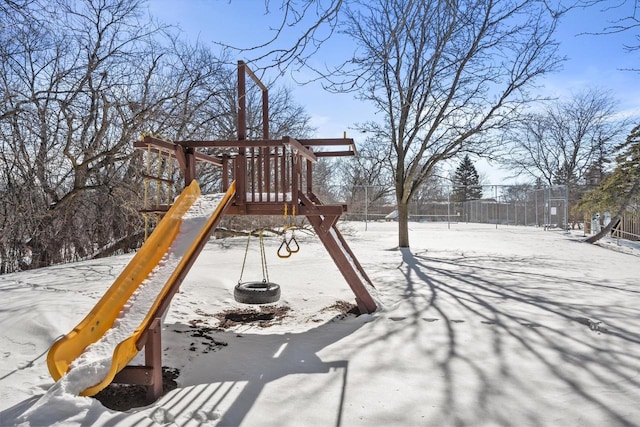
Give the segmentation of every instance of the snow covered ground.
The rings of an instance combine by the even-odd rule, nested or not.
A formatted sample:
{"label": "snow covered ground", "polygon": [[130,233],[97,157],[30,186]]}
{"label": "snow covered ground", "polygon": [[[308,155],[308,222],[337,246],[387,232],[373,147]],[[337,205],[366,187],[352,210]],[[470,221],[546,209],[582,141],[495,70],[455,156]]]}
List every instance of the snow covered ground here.
{"label": "snow covered ground", "polygon": [[[410,223],[411,251],[397,251],[397,223],[368,223],[340,223],[343,233],[376,286],[383,308],[372,315],[344,316],[331,307],[339,300],[354,301],[350,290],[317,238],[298,233],[301,250],[287,259],[277,258],[278,238],[266,238],[269,278],[283,287],[280,305],[290,307],[287,317],[266,328],[253,323],[220,330],[217,314],[244,306],[233,301],[233,289],[239,278],[246,238],[211,240],[187,277],[166,318],[163,333],[163,364],[179,370],[178,387],[150,406],[119,412],[108,409],[95,399],[63,394],[36,404],[53,384],[46,367],[47,348],[84,318],[132,256],[128,255],[0,276],[0,425],[127,426],[329,426],[387,425],[400,426],[619,426],[640,424],[640,247],[611,241],[595,246],[579,242],[579,236],[533,228],[470,224]],[[243,278],[261,280],[258,245],[254,240]],[[194,324],[209,331],[205,336],[195,334]]]}

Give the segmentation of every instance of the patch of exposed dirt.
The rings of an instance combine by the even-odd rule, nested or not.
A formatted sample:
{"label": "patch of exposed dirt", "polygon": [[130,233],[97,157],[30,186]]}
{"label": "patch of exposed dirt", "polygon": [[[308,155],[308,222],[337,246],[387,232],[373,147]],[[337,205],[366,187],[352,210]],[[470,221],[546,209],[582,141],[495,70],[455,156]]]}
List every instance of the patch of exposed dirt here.
{"label": "patch of exposed dirt", "polygon": [[[216,331],[226,330],[242,324],[253,324],[259,327],[264,328],[277,324],[287,317],[291,307],[287,306],[265,305],[258,308],[231,309],[218,313],[211,314],[197,309],[196,314],[206,318],[216,318],[220,324],[216,327],[208,326],[208,319],[196,319],[189,321],[190,330],[173,330],[177,333],[185,333],[194,338],[194,341],[190,343],[188,350],[196,352],[208,353],[225,347],[229,344],[214,337]],[[111,384],[93,397],[102,403],[107,408],[118,411],[126,411],[132,408],[144,406],[150,404],[146,397],[146,387],[138,385],[116,384]],[[337,318],[344,318],[351,315],[360,316],[360,311],[355,304],[340,300],[333,304],[322,309],[321,312],[335,311],[339,313]],[[163,395],[177,387],[176,379],[180,373],[178,369],[163,367]]]}
{"label": "patch of exposed dirt", "polygon": [[[148,401],[146,396],[147,390],[145,386],[139,385],[117,384],[111,384],[94,396],[94,398],[101,402],[103,406],[116,411],[126,411],[132,408],[144,406],[153,402]],[[180,373],[178,369],[163,367],[163,395],[177,387],[176,379]]]}
{"label": "patch of exposed dirt", "polygon": [[241,324],[254,324],[259,327],[264,328],[280,323],[288,314],[291,308],[287,306],[279,306],[267,305],[265,306],[260,306],[259,309],[248,308],[244,309],[230,309],[213,315],[219,322],[218,328],[225,330]]}
{"label": "patch of exposed dirt", "polygon": [[335,303],[329,306],[322,309],[322,312],[332,311],[336,311],[345,316],[348,315],[353,315],[358,316],[361,314],[359,308],[355,304],[342,300],[340,300]]}
{"label": "patch of exposed dirt", "polygon": [[196,339],[189,344],[188,350],[193,352],[201,350],[202,353],[207,353],[218,350],[228,345],[228,343],[217,339],[212,335],[221,329],[208,326],[202,319],[188,321],[191,329],[192,330],[173,330],[173,332],[180,333],[185,333]]}

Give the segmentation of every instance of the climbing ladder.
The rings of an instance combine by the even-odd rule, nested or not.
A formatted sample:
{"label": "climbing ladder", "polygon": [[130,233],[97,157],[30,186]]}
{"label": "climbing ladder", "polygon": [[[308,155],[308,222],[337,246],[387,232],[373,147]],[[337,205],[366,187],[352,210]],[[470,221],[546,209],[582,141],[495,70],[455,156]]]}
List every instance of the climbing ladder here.
{"label": "climbing ladder", "polygon": [[172,177],[174,165],[174,151],[157,147],[152,144],[147,144],[145,151],[145,171],[142,175],[143,181],[143,207],[140,211],[144,218],[145,224],[145,242],[150,234],[151,222],[151,218],[155,219],[155,224],[167,212],[172,202],[174,181]]}

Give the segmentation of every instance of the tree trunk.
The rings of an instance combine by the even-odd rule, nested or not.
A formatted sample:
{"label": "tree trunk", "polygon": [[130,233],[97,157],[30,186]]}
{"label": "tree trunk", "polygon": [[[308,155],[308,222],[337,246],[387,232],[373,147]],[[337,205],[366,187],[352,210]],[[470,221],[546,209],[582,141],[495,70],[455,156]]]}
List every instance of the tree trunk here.
{"label": "tree trunk", "polygon": [[141,231],[137,231],[130,235],[124,237],[114,244],[92,255],[90,259],[96,259],[103,258],[115,255],[121,252],[126,254],[136,248],[139,248],[144,242],[144,233]]}
{"label": "tree trunk", "polygon": [[409,248],[408,218],[409,214],[409,206],[407,202],[398,202],[398,216],[399,238],[399,247],[402,248],[404,247]]}
{"label": "tree trunk", "polygon": [[619,215],[614,216],[606,226],[602,228],[600,232],[586,239],[585,242],[590,243],[594,243],[596,242],[609,233],[612,229],[622,218],[621,214],[617,214]]}
{"label": "tree trunk", "polygon": [[623,200],[617,213],[605,227],[601,231],[585,240],[585,242],[590,243],[594,243],[598,241],[610,232],[614,225],[621,221],[623,213],[627,208],[632,199],[637,193],[640,188],[640,179],[638,179],[627,194],[624,200]]}

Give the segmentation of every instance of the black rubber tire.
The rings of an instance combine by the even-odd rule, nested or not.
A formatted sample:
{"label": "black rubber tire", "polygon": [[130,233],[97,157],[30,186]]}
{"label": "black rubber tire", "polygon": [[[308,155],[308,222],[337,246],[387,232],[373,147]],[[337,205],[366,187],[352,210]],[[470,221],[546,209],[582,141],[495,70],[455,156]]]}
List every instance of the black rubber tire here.
{"label": "black rubber tire", "polygon": [[246,304],[266,304],[276,302],[280,299],[281,292],[278,284],[267,282],[255,281],[257,282],[246,282],[237,284],[234,289],[234,299],[238,302]]}

